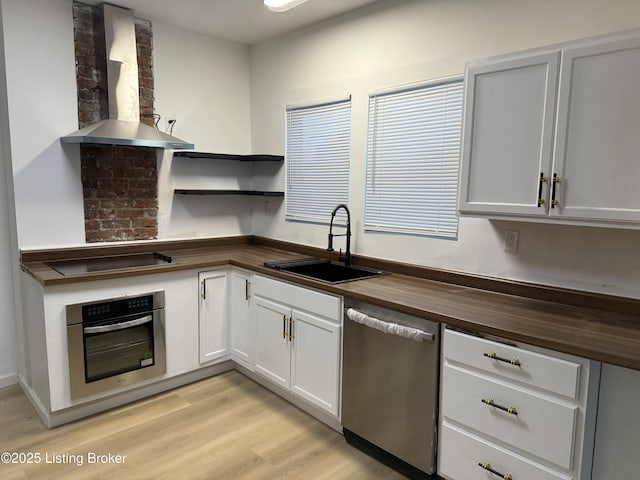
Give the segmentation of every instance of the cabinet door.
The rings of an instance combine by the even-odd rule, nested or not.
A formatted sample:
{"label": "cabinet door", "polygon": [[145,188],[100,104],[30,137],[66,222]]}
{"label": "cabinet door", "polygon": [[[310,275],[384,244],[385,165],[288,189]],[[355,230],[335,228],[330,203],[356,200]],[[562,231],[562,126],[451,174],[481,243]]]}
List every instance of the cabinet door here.
{"label": "cabinet door", "polygon": [[227,346],[227,292],[228,274],[225,270],[202,273],[199,275],[200,285],[199,324],[199,351],[200,363],[209,362],[223,357],[228,353]]}
{"label": "cabinet door", "polygon": [[465,76],[465,112],[459,209],[463,213],[546,215],[547,202],[539,202],[539,196],[547,196],[549,182],[540,182],[541,172],[543,177],[549,177],[552,157],[553,127],[559,59],[559,51],[546,53],[508,60],[493,61],[467,65]]}
{"label": "cabinet door", "polygon": [[251,368],[253,344],[253,329],[254,323],[251,313],[250,280],[251,276],[248,272],[240,271],[233,269],[230,274],[230,313],[229,318],[230,340],[230,348],[233,359],[242,362],[244,366]]}
{"label": "cabinet door", "polygon": [[339,401],[340,361],[340,326],[310,314],[292,310],[292,330],[293,334],[292,351],[292,373],[291,388],[293,392],[310,402],[326,410],[338,417]]}
{"label": "cabinet door", "polygon": [[255,334],[257,340],[255,346],[255,371],[261,374],[277,384],[290,389],[290,344],[292,340],[290,336],[290,308],[281,304],[264,299],[260,297],[255,297]]}
{"label": "cabinet door", "polygon": [[637,185],[640,174],[640,163],[637,158],[640,147],[640,96],[637,91],[640,84],[640,37],[566,49],[562,58],[557,127],[556,152],[554,171],[560,179],[556,194],[558,205],[551,209],[551,214],[575,218],[618,221],[640,221],[640,190]]}

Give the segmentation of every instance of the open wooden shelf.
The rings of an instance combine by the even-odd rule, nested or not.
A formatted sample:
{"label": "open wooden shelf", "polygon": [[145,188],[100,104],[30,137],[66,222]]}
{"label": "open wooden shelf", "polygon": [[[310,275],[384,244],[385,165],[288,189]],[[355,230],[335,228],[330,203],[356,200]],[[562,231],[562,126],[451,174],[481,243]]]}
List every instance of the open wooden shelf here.
{"label": "open wooden shelf", "polygon": [[218,160],[252,162],[280,162],[284,161],[284,156],[278,155],[257,154],[253,155],[222,154],[220,153],[195,152],[189,151],[181,151],[179,152],[174,152],[173,157],[179,157],[196,158]]}
{"label": "open wooden shelf", "polygon": [[284,192],[278,191],[269,191],[247,190],[234,190],[212,189],[175,189],[173,193],[183,195],[237,195],[254,196],[277,197],[284,197]]}

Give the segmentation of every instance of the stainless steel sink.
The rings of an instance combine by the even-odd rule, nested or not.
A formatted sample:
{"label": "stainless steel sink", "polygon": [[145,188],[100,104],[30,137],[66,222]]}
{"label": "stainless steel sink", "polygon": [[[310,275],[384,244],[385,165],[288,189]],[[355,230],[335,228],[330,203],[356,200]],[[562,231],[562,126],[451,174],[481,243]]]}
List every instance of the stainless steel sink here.
{"label": "stainless steel sink", "polygon": [[306,259],[289,260],[270,262],[265,262],[264,265],[268,267],[333,284],[358,280],[379,276],[384,274],[384,272],[361,267],[347,266],[324,259],[316,258],[304,258]]}

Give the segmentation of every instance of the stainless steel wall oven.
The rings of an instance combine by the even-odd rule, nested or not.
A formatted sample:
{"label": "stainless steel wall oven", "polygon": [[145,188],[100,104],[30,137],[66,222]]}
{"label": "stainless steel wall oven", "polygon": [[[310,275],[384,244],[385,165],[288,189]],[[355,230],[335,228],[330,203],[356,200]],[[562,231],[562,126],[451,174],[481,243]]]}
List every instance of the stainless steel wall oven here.
{"label": "stainless steel wall oven", "polygon": [[165,338],[164,327],[164,291],[159,291],[146,294],[71,305],[66,306],[67,329],[71,398],[73,400],[162,375],[166,372]]}

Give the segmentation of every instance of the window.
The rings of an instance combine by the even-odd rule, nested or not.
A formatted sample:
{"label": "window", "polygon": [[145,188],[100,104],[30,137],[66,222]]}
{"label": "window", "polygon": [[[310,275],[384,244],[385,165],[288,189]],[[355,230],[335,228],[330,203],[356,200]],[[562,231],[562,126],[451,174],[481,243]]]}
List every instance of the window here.
{"label": "window", "polygon": [[462,79],[435,82],[417,87],[370,95],[365,198],[365,230],[420,234],[456,238],[458,222],[456,207],[461,135],[463,87]]}
{"label": "window", "polygon": [[349,173],[351,122],[351,103],[350,99],[303,107],[288,107],[286,113],[286,219],[329,223],[332,210],[340,203],[348,203],[349,191]]}

